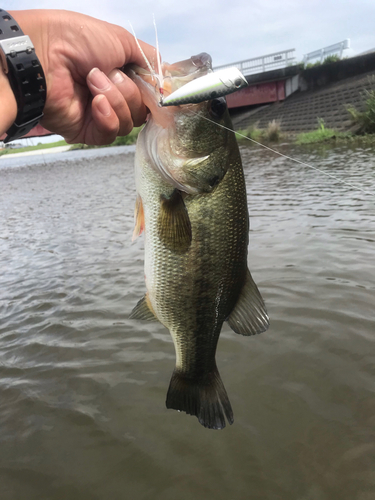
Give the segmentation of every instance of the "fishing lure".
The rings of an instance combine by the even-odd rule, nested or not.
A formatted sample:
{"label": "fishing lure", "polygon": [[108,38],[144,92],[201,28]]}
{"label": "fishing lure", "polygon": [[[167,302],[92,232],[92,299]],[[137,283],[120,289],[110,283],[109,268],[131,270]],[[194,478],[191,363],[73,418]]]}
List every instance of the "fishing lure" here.
{"label": "fishing lure", "polygon": [[137,45],[153,78],[157,79],[160,98],[159,106],[168,106],[186,104],[194,104],[220,97],[233,93],[249,84],[238,68],[234,67],[225,68],[215,72],[211,72],[184,85],[165,98],[163,86],[164,82],[164,78],[160,62],[160,57],[158,39],[155,17],[153,15],[153,22],[155,30],[156,42],[156,50],[157,72],[153,69],[143,51],[136,36],[133,26],[129,23]]}
{"label": "fishing lure", "polygon": [[161,102],[161,106],[172,106],[184,104],[197,103],[221,97],[235,92],[249,84],[237,67],[230,67],[214,72],[209,73],[184,85],[166,97],[162,97]]}

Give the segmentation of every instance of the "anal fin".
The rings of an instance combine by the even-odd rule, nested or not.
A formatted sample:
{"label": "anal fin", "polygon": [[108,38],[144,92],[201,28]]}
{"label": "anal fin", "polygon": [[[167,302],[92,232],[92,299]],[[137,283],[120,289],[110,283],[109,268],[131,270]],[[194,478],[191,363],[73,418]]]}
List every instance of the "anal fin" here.
{"label": "anal fin", "polygon": [[133,309],[128,319],[137,319],[147,321],[158,321],[157,317],[156,317],[151,305],[146,294],[137,304]]}
{"label": "anal fin", "polygon": [[261,333],[267,330],[269,326],[269,319],[264,302],[256,285],[252,278],[249,270],[247,270],[246,280],[236,304],[233,310],[227,319],[227,322],[234,332],[243,335],[248,336]]}

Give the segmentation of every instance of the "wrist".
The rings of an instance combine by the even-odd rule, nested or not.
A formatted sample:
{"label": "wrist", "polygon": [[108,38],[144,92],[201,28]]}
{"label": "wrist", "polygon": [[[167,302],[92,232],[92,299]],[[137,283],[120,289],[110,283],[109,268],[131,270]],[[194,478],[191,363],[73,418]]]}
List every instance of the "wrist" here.
{"label": "wrist", "polygon": [[8,78],[1,66],[0,71],[0,107],[1,111],[0,116],[0,136],[3,140],[3,134],[5,138],[5,133],[14,122],[16,118],[17,114],[17,105],[15,97],[10,85]]}
{"label": "wrist", "polygon": [[[2,65],[9,83],[2,77],[2,89],[6,98],[6,108],[2,110],[4,117],[4,124],[2,124],[1,131],[13,118],[13,122],[6,132],[5,143],[21,137],[26,134],[35,127],[43,116],[43,110],[46,98],[46,84],[43,69],[37,56],[31,38],[23,31],[21,26],[11,13],[0,9],[1,51]],[[14,120],[13,105],[16,100],[16,116]],[[8,99],[9,93],[9,86],[14,98]]]}
{"label": "wrist", "polygon": [[16,21],[18,23],[24,34],[29,36],[35,48],[35,53],[39,60],[45,73],[46,73],[46,63],[47,59],[44,52],[46,47],[48,46],[47,40],[44,42],[47,36],[47,30],[45,20],[47,18],[46,11],[40,10],[21,10],[19,11],[9,11],[9,13]]}

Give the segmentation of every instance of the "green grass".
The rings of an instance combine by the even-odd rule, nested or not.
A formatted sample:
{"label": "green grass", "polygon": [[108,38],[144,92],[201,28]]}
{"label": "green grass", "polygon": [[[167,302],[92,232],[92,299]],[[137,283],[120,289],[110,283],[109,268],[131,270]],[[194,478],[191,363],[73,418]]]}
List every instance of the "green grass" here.
{"label": "green grass", "polygon": [[340,61],[341,60],[339,56],[334,54],[334,55],[327,56],[323,61],[322,65],[329,64]]}
{"label": "green grass", "polygon": [[298,134],[296,138],[296,144],[307,144],[318,143],[328,141],[335,139],[342,139],[346,138],[352,134],[342,132],[338,132],[333,129],[326,128],[324,124],[324,120],[318,118],[319,129],[310,132],[302,133]]}
{"label": "green grass", "polygon": [[351,116],[352,120],[358,127],[358,132],[364,134],[375,134],[375,90],[365,90],[363,95],[365,99],[365,104],[366,108],[364,112],[360,112],[355,109],[352,105],[347,108]]}
{"label": "green grass", "polygon": [[[255,127],[250,127],[246,129],[241,129],[236,132],[236,134],[237,140],[241,141],[245,140],[245,137],[258,141],[262,140],[262,130],[259,129]],[[240,134],[242,135],[237,135]]]}
{"label": "green grass", "polygon": [[305,65],[305,69],[310,69],[316,67],[321,66],[321,62],[319,61],[318,61],[314,63],[308,63]]}
{"label": "green grass", "polygon": [[[299,145],[303,145],[334,142],[337,143],[353,143],[361,145],[375,145],[375,134],[356,135],[350,132],[340,132],[325,126],[323,119],[318,119],[318,129],[313,131],[298,134],[297,136],[283,132],[281,134],[280,123],[274,120],[268,124],[267,129],[259,129],[254,125],[244,130],[239,130],[237,133],[261,143],[266,143],[278,142],[281,140],[291,143],[295,143]],[[246,140],[237,134],[237,138],[240,143]]]}
{"label": "green grass", "polygon": [[329,55],[331,56],[327,56],[323,61],[324,62],[317,61],[314,63],[307,63],[306,66],[303,62],[304,69],[308,69],[321,66],[321,65],[325,65],[340,61],[341,60],[339,56],[337,55]]}
{"label": "green grass", "polygon": [[0,156],[7,154],[6,155],[17,153],[25,152],[43,149],[47,149],[55,147],[64,146],[69,144],[64,140],[62,140],[53,143],[43,144],[39,144],[35,146],[29,146],[13,149],[8,148],[1,151],[0,152]]}
{"label": "green grass", "polygon": [[[260,129],[255,125],[251,126],[246,129],[242,130],[238,130],[236,134],[241,134],[241,135],[254,140],[258,142],[278,142],[281,137],[280,128],[280,124],[274,120],[269,123],[266,129]],[[238,141],[243,141],[246,139],[240,135],[236,135]]]}

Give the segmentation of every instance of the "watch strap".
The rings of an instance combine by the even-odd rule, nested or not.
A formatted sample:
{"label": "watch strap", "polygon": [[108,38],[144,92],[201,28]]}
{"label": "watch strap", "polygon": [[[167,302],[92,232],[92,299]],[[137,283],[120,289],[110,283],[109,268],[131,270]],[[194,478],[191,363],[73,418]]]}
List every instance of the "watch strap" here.
{"label": "watch strap", "polygon": [[24,35],[20,27],[11,15],[2,9],[0,9],[0,51],[2,51],[2,59],[6,66],[4,69],[7,74],[12,89],[16,98],[18,111],[15,123],[6,131],[7,135],[4,141],[6,143],[19,138],[25,135],[34,127],[38,124],[43,115],[43,111],[46,99],[46,82],[44,73],[40,62],[35,53],[34,47],[29,37]]}

